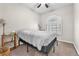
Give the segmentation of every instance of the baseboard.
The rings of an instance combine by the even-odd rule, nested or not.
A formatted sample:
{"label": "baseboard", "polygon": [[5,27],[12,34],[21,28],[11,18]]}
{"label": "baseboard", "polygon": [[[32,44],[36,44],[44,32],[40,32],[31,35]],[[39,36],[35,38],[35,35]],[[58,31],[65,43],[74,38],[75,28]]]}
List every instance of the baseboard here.
{"label": "baseboard", "polygon": [[57,40],[59,41],[69,43],[73,44],[75,49],[79,56],[79,51],[76,46],[75,43],[69,41],[63,40]]}
{"label": "baseboard", "polygon": [[78,54],[79,56],[79,51],[76,46],[75,43],[73,44],[76,50],[76,51]]}
{"label": "baseboard", "polygon": [[57,40],[59,41],[69,43],[73,44],[74,43],[69,41],[63,40]]}

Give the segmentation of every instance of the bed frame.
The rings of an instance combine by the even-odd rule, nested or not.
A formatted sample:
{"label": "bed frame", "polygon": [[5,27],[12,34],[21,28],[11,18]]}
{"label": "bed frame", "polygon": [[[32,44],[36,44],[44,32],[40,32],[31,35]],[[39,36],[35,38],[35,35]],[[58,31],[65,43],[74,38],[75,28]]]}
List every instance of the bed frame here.
{"label": "bed frame", "polygon": [[[43,52],[47,57],[49,52],[52,48],[53,46],[53,52],[55,52],[55,43],[58,45],[57,37],[55,37],[54,40],[50,41],[52,42],[46,46],[42,46],[42,48],[40,52]],[[17,42],[19,42],[19,46],[20,46],[20,42],[22,42],[27,45],[27,52],[29,52],[28,47],[29,46],[33,47],[37,50],[39,51],[37,48],[25,41],[19,37],[19,41]]]}

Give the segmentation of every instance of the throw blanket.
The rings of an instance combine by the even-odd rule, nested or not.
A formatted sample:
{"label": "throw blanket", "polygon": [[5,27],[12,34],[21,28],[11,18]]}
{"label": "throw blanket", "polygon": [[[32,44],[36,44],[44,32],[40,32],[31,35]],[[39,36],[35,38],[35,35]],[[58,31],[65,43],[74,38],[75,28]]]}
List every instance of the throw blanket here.
{"label": "throw blanket", "polygon": [[33,46],[38,48],[38,50],[41,50],[42,46],[46,46],[56,37],[55,33],[44,31],[34,31],[24,30],[20,30],[22,31],[18,31],[17,33],[20,38],[22,38],[22,39],[30,44],[34,45]]}

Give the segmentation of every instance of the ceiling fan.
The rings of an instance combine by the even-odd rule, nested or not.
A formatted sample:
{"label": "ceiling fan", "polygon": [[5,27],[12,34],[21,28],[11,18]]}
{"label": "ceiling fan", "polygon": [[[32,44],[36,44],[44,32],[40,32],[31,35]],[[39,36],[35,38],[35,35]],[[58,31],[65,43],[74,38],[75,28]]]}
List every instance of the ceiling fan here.
{"label": "ceiling fan", "polygon": [[[37,8],[41,7],[42,4],[40,2],[37,7]],[[44,4],[47,9],[48,7],[50,6],[46,3]]]}

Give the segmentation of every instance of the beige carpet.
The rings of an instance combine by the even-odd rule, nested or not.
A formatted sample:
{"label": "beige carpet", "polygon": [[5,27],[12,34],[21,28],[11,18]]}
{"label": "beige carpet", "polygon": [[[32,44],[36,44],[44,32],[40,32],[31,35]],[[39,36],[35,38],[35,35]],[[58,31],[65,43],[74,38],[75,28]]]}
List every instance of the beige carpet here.
{"label": "beige carpet", "polygon": [[[51,48],[51,50],[48,55],[51,56],[78,56],[78,55],[73,45],[68,43],[63,42],[59,42],[58,46],[56,46],[56,49],[54,54]],[[10,55],[13,56],[45,56],[45,54],[36,50],[36,49],[29,46],[29,52],[27,54],[27,50],[26,45],[22,45],[17,48],[13,50],[12,50]]]}

